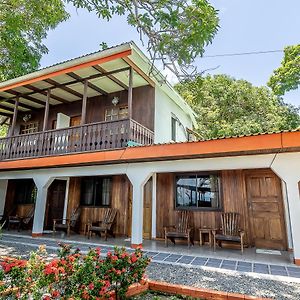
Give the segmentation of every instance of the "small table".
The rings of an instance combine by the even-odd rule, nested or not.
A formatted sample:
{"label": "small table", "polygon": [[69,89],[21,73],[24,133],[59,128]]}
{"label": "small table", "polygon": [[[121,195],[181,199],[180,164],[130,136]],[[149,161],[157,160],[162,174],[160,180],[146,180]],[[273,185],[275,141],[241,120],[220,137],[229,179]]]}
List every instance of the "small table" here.
{"label": "small table", "polygon": [[208,234],[209,240],[209,246],[212,247],[212,231],[216,229],[213,228],[204,227],[200,228],[199,229],[199,243],[201,247],[204,243],[203,235],[206,234]]}

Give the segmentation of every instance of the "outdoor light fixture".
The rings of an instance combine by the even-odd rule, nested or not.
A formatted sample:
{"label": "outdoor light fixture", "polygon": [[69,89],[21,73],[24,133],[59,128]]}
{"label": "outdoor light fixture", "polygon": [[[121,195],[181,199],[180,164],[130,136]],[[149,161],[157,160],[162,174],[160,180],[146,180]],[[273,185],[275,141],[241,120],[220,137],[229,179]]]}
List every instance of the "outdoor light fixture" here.
{"label": "outdoor light fixture", "polygon": [[112,100],[112,103],[115,107],[119,102],[119,98],[115,96]]}
{"label": "outdoor light fixture", "polygon": [[23,118],[23,120],[25,123],[29,121],[31,118],[31,114],[26,114]]}

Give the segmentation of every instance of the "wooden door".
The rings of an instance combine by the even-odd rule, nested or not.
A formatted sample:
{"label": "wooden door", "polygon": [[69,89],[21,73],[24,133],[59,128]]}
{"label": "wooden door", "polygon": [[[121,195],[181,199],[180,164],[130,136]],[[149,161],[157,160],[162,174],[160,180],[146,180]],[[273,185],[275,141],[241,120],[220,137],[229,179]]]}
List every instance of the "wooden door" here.
{"label": "wooden door", "polygon": [[152,233],[152,178],[150,178],[144,187],[144,194],[143,213],[143,238],[146,239],[151,239]]}
{"label": "wooden door", "polygon": [[272,172],[267,170],[265,171],[256,170],[246,174],[246,184],[248,203],[250,230],[250,240],[252,245],[258,248],[262,248],[282,250],[287,250],[287,245],[285,223],[284,216],[281,183],[280,179]]}
{"label": "wooden door", "polygon": [[53,182],[48,189],[47,202],[45,217],[45,229],[52,229],[53,223],[53,219],[61,219],[63,218],[63,214],[65,201],[66,183],[68,181],[62,180],[54,180]]}
{"label": "wooden door", "polygon": [[128,211],[127,226],[127,233],[128,237],[131,237],[132,229],[132,191],[132,184],[129,184],[128,187],[128,209],[127,207]]}

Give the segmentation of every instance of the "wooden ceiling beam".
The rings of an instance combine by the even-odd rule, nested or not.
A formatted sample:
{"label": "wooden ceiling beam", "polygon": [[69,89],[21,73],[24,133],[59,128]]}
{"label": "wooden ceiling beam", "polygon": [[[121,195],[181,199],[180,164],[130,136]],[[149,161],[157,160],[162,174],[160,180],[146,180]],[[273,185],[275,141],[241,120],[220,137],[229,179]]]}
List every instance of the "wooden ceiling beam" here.
{"label": "wooden ceiling beam", "polygon": [[46,103],[40,100],[35,98],[28,95],[24,95],[18,92],[13,90],[8,90],[10,91],[6,91],[6,93],[9,93],[15,96],[18,96],[28,100],[32,102],[37,104],[42,105],[44,106],[45,104]]}
{"label": "wooden ceiling beam", "polygon": [[14,109],[13,111],[13,108],[5,106],[6,105],[1,105],[0,103],[0,109],[3,109],[13,113]]}
{"label": "wooden ceiling beam", "polygon": [[53,87],[59,88],[77,97],[82,98],[83,96],[82,94],[66,86],[62,86],[56,81],[52,79],[45,79],[44,81],[52,85],[53,85]]}
{"label": "wooden ceiling beam", "polygon": [[[107,96],[108,94],[107,92],[100,88],[88,81],[87,82],[88,87],[101,94]],[[73,72],[69,72],[71,73],[67,73],[67,75],[81,82],[83,79],[82,77]]]}
{"label": "wooden ceiling beam", "polygon": [[[73,80],[69,82],[63,84],[59,84],[56,86],[40,89],[41,92],[43,92],[47,93],[47,90],[51,90],[57,88],[59,88],[63,86],[67,86],[75,84],[80,82],[84,82],[86,80],[90,80],[107,76],[113,74],[119,73],[121,72],[128,71],[129,69],[129,67],[125,67],[125,68],[118,69],[111,71],[109,71],[105,74],[96,74],[86,77],[82,77],[80,80],[78,79]],[[31,92],[20,94],[20,98],[21,97],[25,98],[25,96],[29,96],[37,93],[39,92],[33,91]],[[7,99],[5,98],[0,98],[0,101],[4,100],[5,101],[9,100]],[[15,100],[16,97],[13,97],[8,99],[10,100]],[[12,90],[6,90],[5,93],[10,93],[8,92]],[[25,87],[27,86],[25,85],[24,85]],[[46,103],[42,104],[45,105],[45,104]]]}
{"label": "wooden ceiling beam", "polygon": [[[108,78],[121,87],[126,90],[128,90],[128,86],[121,81],[113,75],[107,75]],[[102,67],[98,65],[96,65],[92,67],[99,72],[101,73],[99,74],[105,74],[103,75],[107,74],[107,71]]]}
{"label": "wooden ceiling beam", "polygon": [[[9,119],[9,117],[4,118],[0,123],[0,126],[4,125]],[[8,124],[7,123],[7,125],[8,125]]]}
{"label": "wooden ceiling beam", "polygon": [[[41,89],[38,88],[32,85],[28,84],[23,87],[25,87],[29,89],[30,89],[36,93],[39,93],[45,96],[47,96],[47,91],[49,88],[45,90]],[[58,96],[51,94],[51,98],[63,103],[70,103],[70,101],[68,101]],[[45,106],[45,102],[43,102],[44,104]]]}
{"label": "wooden ceiling beam", "polygon": [[124,61],[137,73],[144,79],[148,82],[150,86],[154,87],[155,86],[155,82],[148,76],[133,62],[127,57],[122,58],[123,60]]}
{"label": "wooden ceiling beam", "polygon": [[10,114],[0,111],[0,115],[10,118],[14,115],[12,114]]}

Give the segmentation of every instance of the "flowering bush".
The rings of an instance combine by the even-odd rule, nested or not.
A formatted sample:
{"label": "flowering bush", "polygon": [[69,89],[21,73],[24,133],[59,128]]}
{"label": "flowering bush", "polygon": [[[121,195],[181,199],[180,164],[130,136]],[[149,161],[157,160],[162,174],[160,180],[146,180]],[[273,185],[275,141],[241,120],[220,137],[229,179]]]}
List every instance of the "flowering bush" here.
{"label": "flowering bush", "polygon": [[49,259],[44,247],[42,247],[36,252],[31,253],[29,260],[22,260],[14,258],[4,258],[1,262],[0,279],[3,283],[0,287],[0,294],[6,291],[12,291],[6,299],[35,299],[39,300],[66,299],[70,300],[83,299],[99,300],[101,299],[112,298],[112,292],[114,291],[117,299],[125,299],[126,292],[131,284],[143,281],[145,270],[149,262],[148,258],[144,256],[141,249],[137,249],[131,254],[126,252],[125,248],[121,248],[115,247],[113,252],[108,252],[106,257],[101,257],[101,249],[90,249],[88,253],[84,256],[78,249],[74,251],[67,245],[60,245],[60,249],[57,258]]}

